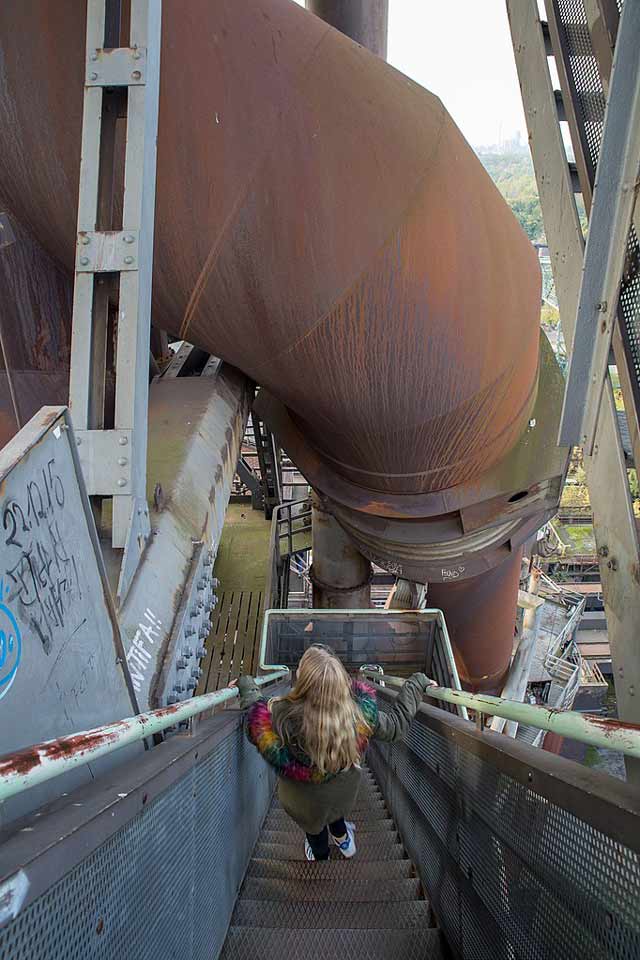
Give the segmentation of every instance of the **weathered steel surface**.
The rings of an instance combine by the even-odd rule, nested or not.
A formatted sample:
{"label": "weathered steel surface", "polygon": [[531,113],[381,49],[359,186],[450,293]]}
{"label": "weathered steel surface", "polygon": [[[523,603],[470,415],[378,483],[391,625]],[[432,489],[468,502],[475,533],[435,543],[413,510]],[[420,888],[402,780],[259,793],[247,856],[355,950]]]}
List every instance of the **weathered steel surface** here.
{"label": "weathered steel surface", "polygon": [[474,690],[499,691],[509,666],[513,646],[516,610],[514,601],[517,597],[522,551],[517,549],[514,554],[486,573],[469,579],[460,579],[447,583],[431,583],[428,588],[428,605],[445,610],[448,631],[456,654],[456,661],[462,684]]}
{"label": "weathered steel surface", "polygon": [[[260,0],[248,6],[231,0],[193,0],[188,5],[166,4],[159,140],[155,299],[155,321],[231,362],[278,395],[304,425],[308,440],[338,473],[371,490],[410,493],[440,489],[460,482],[496,462],[519,438],[535,397],[538,354],[539,271],[532,247],[439,100],[376,57],[293,4],[279,0]],[[5,66],[0,94],[0,111],[15,121],[0,125],[3,164],[0,193],[10,192],[20,216],[69,267],[73,256],[82,86],[83,16],[75,0],[59,0],[53,14],[46,0],[5,4],[0,12],[0,43]]]}
{"label": "weathered steel surface", "polygon": [[330,512],[325,509],[326,505],[316,494],[313,498],[312,529],[312,547],[313,563],[310,570],[310,576],[313,586],[313,606],[317,608],[337,609],[366,608],[370,602],[370,586],[372,578],[371,564],[357,549],[353,541]]}
{"label": "weathered steel surface", "polygon": [[[152,535],[119,614],[125,648],[133,682],[141,708],[164,705],[170,695],[192,696],[186,686],[203,657],[197,654],[206,641],[208,617],[204,602],[211,600],[211,564],[217,552],[235,468],[247,420],[252,393],[251,386],[239,372],[224,365],[213,376],[161,378],[150,389],[147,488]],[[199,580],[207,578],[206,592],[196,592]],[[178,681],[183,689],[177,692],[173,685]],[[185,665],[179,670],[177,664],[184,657]]]}
{"label": "weathered steel surface", "polygon": [[[44,405],[66,404],[68,397],[69,356],[71,319],[72,285],[66,273],[29,235],[14,218],[9,218],[15,241],[0,250],[0,337],[2,345],[0,356],[0,448]],[[10,386],[14,392],[14,399],[10,394]]]}
{"label": "weathered steel surface", "polygon": [[[468,708],[489,716],[502,717],[516,722],[533,726],[592,745],[620,751],[627,756],[640,757],[640,725],[573,711],[557,711],[551,708],[527,704],[485,694],[477,694],[440,687],[429,687],[426,697],[451,704],[463,704]],[[405,681],[385,674],[384,683],[399,688]],[[367,676],[375,682],[381,680],[378,674],[368,671]]]}

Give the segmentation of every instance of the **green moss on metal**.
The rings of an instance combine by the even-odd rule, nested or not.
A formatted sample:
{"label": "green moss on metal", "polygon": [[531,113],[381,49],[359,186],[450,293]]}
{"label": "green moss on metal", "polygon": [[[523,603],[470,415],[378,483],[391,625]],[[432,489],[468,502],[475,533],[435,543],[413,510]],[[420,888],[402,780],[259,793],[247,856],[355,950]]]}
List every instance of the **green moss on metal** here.
{"label": "green moss on metal", "polygon": [[222,590],[239,589],[264,593],[266,582],[269,554],[270,523],[265,518],[262,512],[253,510],[250,505],[240,504],[230,504],[227,509],[221,540],[218,550],[213,574],[220,580]]}

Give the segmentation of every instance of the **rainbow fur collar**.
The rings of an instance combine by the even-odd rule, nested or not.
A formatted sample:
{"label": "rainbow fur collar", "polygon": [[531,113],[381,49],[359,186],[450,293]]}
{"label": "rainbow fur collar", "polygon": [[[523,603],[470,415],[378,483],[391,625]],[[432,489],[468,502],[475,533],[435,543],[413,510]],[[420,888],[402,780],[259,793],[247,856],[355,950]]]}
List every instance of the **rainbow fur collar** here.
{"label": "rainbow fur collar", "polygon": [[[279,775],[292,780],[317,784],[330,780],[335,775],[321,773],[309,758],[305,760],[294,756],[285,743],[283,743],[274,731],[271,712],[266,700],[260,699],[249,708],[247,715],[247,730],[249,739],[257,748],[265,760],[275,769]],[[359,680],[352,680],[352,692],[370,729],[359,723],[357,732],[359,753],[364,756],[370,734],[369,730],[375,730],[378,718],[378,710],[374,688]]]}

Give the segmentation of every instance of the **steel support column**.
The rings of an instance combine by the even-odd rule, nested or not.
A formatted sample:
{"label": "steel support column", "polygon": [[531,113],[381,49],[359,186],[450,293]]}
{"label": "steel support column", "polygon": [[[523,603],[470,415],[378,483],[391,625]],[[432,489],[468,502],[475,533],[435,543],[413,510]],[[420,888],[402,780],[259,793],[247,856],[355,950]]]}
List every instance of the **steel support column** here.
{"label": "steel support column", "polygon": [[[112,546],[140,553],[149,533],[146,481],[149,356],[160,63],[162,0],[132,0],[128,47],[113,45],[111,16],[106,0],[87,0],[86,59],[75,273],[70,390],[70,404],[78,434],[79,450],[89,494],[113,498]],[[123,90],[127,120],[121,229],[113,229],[113,176],[105,176],[105,164],[112,165],[115,138],[113,112],[107,109],[107,90]],[[104,279],[119,276],[114,430],[102,430],[109,288]]]}
{"label": "steel support column", "polygon": [[366,47],[383,59],[387,59],[388,18],[389,0],[306,0],[307,9],[355,41]]}
{"label": "steel support column", "polygon": [[359,553],[348,534],[344,531],[333,515],[326,511],[323,501],[315,493],[313,497],[312,534],[313,563],[310,573],[313,589],[313,607],[328,609],[364,609],[370,606],[370,585],[372,577],[371,563]]}
{"label": "steel support column", "polygon": [[500,565],[476,577],[451,583],[428,584],[427,605],[443,610],[454,651],[461,682],[468,690],[500,691],[509,666],[513,648],[517,601],[522,552],[518,550]]}
{"label": "steel support column", "polygon": [[[585,469],[596,525],[595,529],[614,671],[619,716],[624,722],[640,721],[640,665],[637,648],[637,626],[640,621],[640,591],[637,586],[640,555],[637,530],[632,508],[626,467],[611,384],[607,378],[596,433],[593,457],[585,457]],[[584,242],[575,203],[557,111],[557,104],[547,62],[548,51],[536,0],[507,0],[507,7],[536,176],[558,296],[563,332],[568,346],[573,344],[583,262]],[[627,763],[628,778],[640,783],[640,765],[631,761]]]}

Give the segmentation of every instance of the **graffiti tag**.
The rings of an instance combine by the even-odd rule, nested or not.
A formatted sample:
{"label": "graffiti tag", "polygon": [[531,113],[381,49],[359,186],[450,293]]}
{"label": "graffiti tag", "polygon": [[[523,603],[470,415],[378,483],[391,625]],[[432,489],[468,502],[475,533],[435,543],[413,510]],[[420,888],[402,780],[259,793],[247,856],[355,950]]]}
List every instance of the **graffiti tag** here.
{"label": "graffiti tag", "polygon": [[13,496],[0,507],[0,515],[4,539],[5,555],[4,583],[8,601],[12,602],[21,620],[28,624],[40,641],[44,652],[49,655],[57,635],[69,632],[71,613],[83,596],[77,560],[66,541],[61,529],[65,503],[65,492],[63,480],[57,472],[55,458],[51,458],[45,467],[26,483],[20,496]]}

